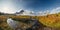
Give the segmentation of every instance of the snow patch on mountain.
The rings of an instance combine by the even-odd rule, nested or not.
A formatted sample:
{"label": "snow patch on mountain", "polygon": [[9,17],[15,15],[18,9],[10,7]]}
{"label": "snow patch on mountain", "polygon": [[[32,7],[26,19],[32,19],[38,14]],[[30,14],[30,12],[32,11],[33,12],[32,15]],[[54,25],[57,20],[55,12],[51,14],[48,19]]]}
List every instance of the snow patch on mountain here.
{"label": "snow patch on mountain", "polygon": [[21,10],[21,11],[16,13],[16,15],[30,15],[34,16],[34,12],[29,10]]}

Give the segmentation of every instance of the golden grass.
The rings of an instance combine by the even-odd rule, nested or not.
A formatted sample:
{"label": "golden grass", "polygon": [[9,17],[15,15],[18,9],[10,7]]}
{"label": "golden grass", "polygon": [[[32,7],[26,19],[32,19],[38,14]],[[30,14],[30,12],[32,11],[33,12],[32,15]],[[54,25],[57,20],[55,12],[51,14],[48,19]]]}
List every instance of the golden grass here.
{"label": "golden grass", "polygon": [[45,16],[41,16],[39,17],[39,21],[43,24],[50,27],[60,27],[60,14],[52,14]]}
{"label": "golden grass", "polygon": [[2,15],[4,16],[0,16],[0,27],[5,30],[9,30],[7,29],[13,30],[8,26],[6,21],[8,20],[5,20],[9,17],[17,19],[22,19],[23,18],[28,19],[32,18],[33,19],[38,19],[38,21],[44,25],[48,26],[49,27],[60,27],[60,14],[49,14],[51,15],[41,16],[16,16],[12,15],[8,16],[9,15],[6,16]]}

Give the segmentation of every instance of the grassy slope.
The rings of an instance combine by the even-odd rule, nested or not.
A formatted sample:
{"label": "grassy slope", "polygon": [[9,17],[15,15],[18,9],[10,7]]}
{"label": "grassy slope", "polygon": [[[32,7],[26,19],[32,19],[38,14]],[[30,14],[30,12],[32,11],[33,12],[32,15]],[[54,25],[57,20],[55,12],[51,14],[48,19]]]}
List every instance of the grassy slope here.
{"label": "grassy slope", "polygon": [[60,13],[56,14],[52,14],[45,16],[41,16],[39,17],[39,21],[43,24],[50,27],[60,27]]}
{"label": "grassy slope", "polygon": [[4,16],[0,16],[0,29],[9,30],[9,29],[12,30],[7,24],[6,19],[9,17],[17,19],[23,19],[21,18],[30,19],[30,18],[35,19],[36,18],[37,19],[43,24],[50,27],[60,27],[60,14],[49,14],[51,15],[43,16],[36,16],[38,17],[34,16],[30,17],[31,16],[17,16],[11,15],[7,16],[9,15],[6,16],[2,15]]}
{"label": "grassy slope", "polygon": [[15,19],[23,19],[21,18],[26,19],[35,18],[35,16],[32,17],[28,16],[18,16],[10,15],[4,16],[6,15],[1,15],[0,18],[0,30],[2,29],[5,30],[14,30],[12,29],[8,26],[7,22],[6,22],[8,17]]}

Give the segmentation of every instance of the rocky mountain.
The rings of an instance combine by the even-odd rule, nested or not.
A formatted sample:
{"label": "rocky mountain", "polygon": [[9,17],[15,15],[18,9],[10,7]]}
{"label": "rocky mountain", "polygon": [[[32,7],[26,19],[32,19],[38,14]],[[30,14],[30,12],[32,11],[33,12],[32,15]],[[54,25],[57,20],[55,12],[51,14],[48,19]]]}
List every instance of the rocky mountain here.
{"label": "rocky mountain", "polygon": [[30,16],[35,14],[33,13],[35,12],[26,10],[21,10],[21,11],[14,13],[17,15],[30,15]]}

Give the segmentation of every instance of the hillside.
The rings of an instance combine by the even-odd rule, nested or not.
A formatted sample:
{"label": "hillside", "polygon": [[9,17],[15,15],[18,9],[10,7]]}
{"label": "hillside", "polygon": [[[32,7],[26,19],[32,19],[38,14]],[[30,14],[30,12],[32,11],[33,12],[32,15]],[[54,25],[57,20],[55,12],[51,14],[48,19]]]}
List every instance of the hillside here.
{"label": "hillside", "polygon": [[24,20],[22,21],[27,20],[31,18],[31,19],[35,19],[35,16],[31,17],[32,16],[20,16],[8,15],[0,15],[0,29],[7,30],[14,30],[7,24],[6,20],[7,22],[7,18],[9,18],[9,17],[13,19],[15,19],[15,21],[19,21],[22,20]]}
{"label": "hillside", "polygon": [[39,19],[40,22],[45,25],[51,27],[60,27],[60,13],[56,14],[52,14],[44,16],[40,16]]}
{"label": "hillside", "polygon": [[[60,27],[60,13],[56,14],[51,14],[44,16],[23,16],[19,15],[21,16],[11,15],[0,15],[0,29],[6,30],[10,30],[8,29],[13,30],[13,29],[8,26],[7,22],[6,22],[8,17],[12,18],[13,19],[18,19],[16,21],[24,20],[31,19],[37,19],[37,21],[38,21],[44,25],[48,27],[54,27],[52,28],[56,27],[56,28]],[[41,25],[41,24],[40,23],[40,25]],[[42,27],[41,26],[41,28],[42,28]],[[44,28],[44,27],[43,26],[43,28]]]}

